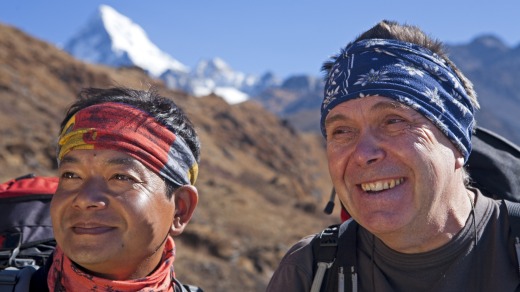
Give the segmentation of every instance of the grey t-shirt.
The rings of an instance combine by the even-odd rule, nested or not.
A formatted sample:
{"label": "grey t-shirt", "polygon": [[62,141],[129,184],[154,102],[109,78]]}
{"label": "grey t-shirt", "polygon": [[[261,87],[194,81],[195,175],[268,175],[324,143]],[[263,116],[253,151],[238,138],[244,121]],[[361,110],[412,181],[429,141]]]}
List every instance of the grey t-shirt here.
{"label": "grey t-shirt", "polygon": [[[500,207],[503,202],[493,200],[476,191],[475,218],[470,216],[464,228],[447,244],[437,249],[428,252],[415,254],[405,254],[394,251],[361,227],[358,229],[357,240],[358,274],[359,291],[516,291],[520,291],[520,279],[514,256],[513,246],[508,246],[508,231],[507,216]],[[313,257],[310,242],[314,236],[310,236],[303,239],[290,249],[275,272],[266,291],[310,291],[313,278]]]}

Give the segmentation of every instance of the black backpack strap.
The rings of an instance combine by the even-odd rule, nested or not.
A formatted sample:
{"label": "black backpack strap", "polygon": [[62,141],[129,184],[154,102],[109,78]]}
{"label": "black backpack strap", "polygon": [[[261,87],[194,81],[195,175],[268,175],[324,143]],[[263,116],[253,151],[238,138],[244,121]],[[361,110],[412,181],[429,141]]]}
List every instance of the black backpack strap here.
{"label": "black backpack strap", "polygon": [[177,279],[172,275],[172,277],[174,284],[174,292],[203,292],[203,290],[199,287],[191,285],[184,285]]}
{"label": "black backpack strap", "polygon": [[192,292],[203,292],[203,291],[200,287],[192,285],[186,284],[183,285],[183,286],[187,291]]}
{"label": "black backpack strap", "polygon": [[514,241],[515,253],[516,251],[517,269],[520,276],[520,203],[503,200],[507,210],[508,215],[508,219],[510,227],[510,241]]}
{"label": "black backpack strap", "polygon": [[[311,242],[314,258],[314,278],[311,292],[324,291],[344,291],[344,287],[351,287],[351,291],[357,291],[356,249],[357,233],[358,224],[354,220],[350,219],[339,225],[333,225],[316,235]],[[350,274],[350,277],[345,277],[346,274]]]}
{"label": "black backpack strap", "polygon": [[313,239],[311,243],[313,251],[314,260],[315,264],[314,277],[311,289],[311,292],[318,292],[322,286],[323,279],[325,278],[326,271],[332,266],[335,260],[338,246],[338,241],[339,225],[331,225],[320,233],[316,235]]}
{"label": "black backpack strap", "polygon": [[[357,237],[358,223],[351,218],[340,225],[337,257],[337,261],[335,262],[331,271],[331,276],[338,280],[328,280],[332,284],[336,284],[337,286],[333,285],[333,291],[350,291],[357,292],[358,290],[357,252]],[[345,290],[341,287],[350,287],[350,289]]]}
{"label": "black backpack strap", "polygon": [[54,253],[48,257],[48,258],[43,266],[41,267],[32,275],[30,285],[30,291],[48,292],[47,277],[52,265],[53,261],[53,257]]}

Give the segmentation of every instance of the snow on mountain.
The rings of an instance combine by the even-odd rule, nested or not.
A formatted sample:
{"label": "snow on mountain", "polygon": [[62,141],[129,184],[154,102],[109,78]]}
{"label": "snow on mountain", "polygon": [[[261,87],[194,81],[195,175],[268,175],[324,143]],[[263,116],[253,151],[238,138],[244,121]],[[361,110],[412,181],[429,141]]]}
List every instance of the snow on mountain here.
{"label": "snow on mountain", "polygon": [[249,95],[255,93],[259,80],[257,77],[234,71],[225,61],[219,58],[215,58],[211,60],[201,60],[193,70],[189,74],[184,75],[171,71],[167,71],[159,77],[165,81],[167,87],[180,89],[196,96],[201,96],[208,95],[213,93],[222,97],[230,104],[238,103],[249,99]]}
{"label": "snow on mountain", "polygon": [[221,85],[227,85],[239,88],[247,89],[255,84],[257,78],[252,76],[248,76],[243,73],[233,71],[229,65],[219,58],[215,58],[209,61],[203,60],[198,63],[197,67],[193,70],[192,75],[193,78],[202,79],[209,79],[213,80],[216,84]]}
{"label": "snow on mountain", "polygon": [[214,90],[214,94],[225,98],[226,101],[230,104],[234,104],[239,103],[245,101],[249,99],[249,95],[235,88],[231,87],[216,87]]}
{"label": "snow on mountain", "polygon": [[113,66],[123,66],[136,65],[146,70],[152,75],[157,77],[167,70],[178,72],[188,72],[189,68],[162,51],[148,39],[146,33],[142,28],[127,17],[121,14],[111,7],[106,5],[101,5],[97,14],[92,17],[86,26],[65,45],[64,50],[68,52],[79,59],[93,63],[98,63]]}
{"label": "snow on mountain", "polygon": [[196,96],[215,94],[221,96],[230,104],[242,102],[270,87],[278,86],[282,83],[272,73],[268,73],[259,78],[255,76],[235,71],[223,60],[219,58],[208,60],[201,60],[192,70],[161,50],[149,40],[144,30],[130,19],[109,6],[101,5],[98,11],[89,21],[85,27],[81,30],[65,45],[64,50],[79,59],[89,62],[103,64],[116,67],[134,65],[142,68],[147,71],[153,76],[162,79],[169,88],[182,90]]}

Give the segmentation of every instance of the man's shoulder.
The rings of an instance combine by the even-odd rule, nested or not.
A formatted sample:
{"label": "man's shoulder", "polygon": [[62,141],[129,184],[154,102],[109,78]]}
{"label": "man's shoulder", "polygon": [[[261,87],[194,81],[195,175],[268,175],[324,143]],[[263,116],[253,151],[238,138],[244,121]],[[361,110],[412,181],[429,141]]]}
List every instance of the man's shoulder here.
{"label": "man's shoulder", "polygon": [[285,291],[283,292],[309,291],[311,286],[313,270],[313,254],[311,242],[315,235],[309,235],[300,240],[289,249],[281,261],[277,269],[274,273],[271,279],[266,291],[272,292]]}
{"label": "man's shoulder", "polygon": [[301,259],[310,259],[311,264],[313,259],[312,250],[312,245],[311,243],[316,234],[306,236],[292,246],[287,252],[281,262],[305,262]]}
{"label": "man's shoulder", "polygon": [[478,188],[469,187],[468,190],[475,194],[475,208],[479,211],[490,212],[494,212],[498,216],[515,216],[520,213],[516,212],[507,212],[511,208],[520,208],[520,201],[515,201],[508,199],[504,198],[499,194],[486,195],[483,191]]}

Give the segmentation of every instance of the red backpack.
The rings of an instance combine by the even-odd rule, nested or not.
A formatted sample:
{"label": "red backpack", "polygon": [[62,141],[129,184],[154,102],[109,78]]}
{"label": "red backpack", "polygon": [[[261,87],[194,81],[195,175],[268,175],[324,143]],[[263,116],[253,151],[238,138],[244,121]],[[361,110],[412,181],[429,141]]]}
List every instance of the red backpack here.
{"label": "red backpack", "polygon": [[9,267],[16,268],[21,268],[27,266],[42,266],[54,250],[56,244],[54,238],[50,216],[50,203],[52,196],[55,192],[58,185],[58,177],[42,177],[30,174],[0,184],[0,269],[4,269]]}

